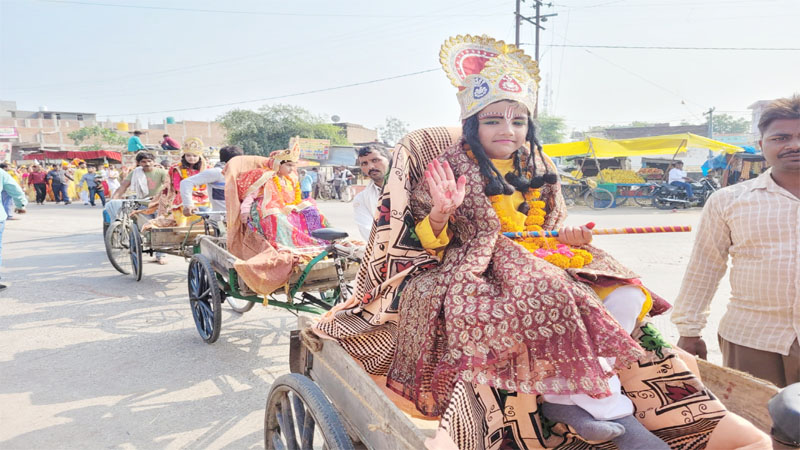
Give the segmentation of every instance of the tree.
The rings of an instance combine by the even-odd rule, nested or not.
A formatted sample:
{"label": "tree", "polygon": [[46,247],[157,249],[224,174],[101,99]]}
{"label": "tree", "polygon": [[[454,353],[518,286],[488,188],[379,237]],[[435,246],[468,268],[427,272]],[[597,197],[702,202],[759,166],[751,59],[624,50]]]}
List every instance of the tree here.
{"label": "tree", "polygon": [[264,106],[257,111],[236,109],[228,112],[218,118],[227,132],[227,140],[229,144],[239,146],[248,154],[267,156],[273,151],[287,148],[289,141],[292,137],[299,136],[303,138],[328,139],[335,145],[347,145],[348,143],[340,128],[332,124],[326,123],[325,119],[297,106],[277,104]]}
{"label": "tree", "polygon": [[388,145],[395,145],[399,139],[400,139],[408,133],[408,126],[409,124],[391,116],[386,118],[385,125],[377,127],[381,141]]}
{"label": "tree", "polygon": [[713,116],[713,133],[747,133],[750,129],[751,121],[743,118],[737,119],[727,114],[719,114]]}
{"label": "tree", "polygon": [[[81,146],[81,150],[101,150],[104,146],[119,145],[124,145],[126,142],[126,138],[115,131],[96,125],[94,126],[84,127],[68,134],[68,137],[74,141],[75,145]],[[81,145],[85,143],[86,145]]]}
{"label": "tree", "polygon": [[553,116],[542,115],[537,118],[538,123],[537,132],[539,140],[543,144],[550,144],[559,143],[563,141],[566,135],[566,126],[564,118]]}

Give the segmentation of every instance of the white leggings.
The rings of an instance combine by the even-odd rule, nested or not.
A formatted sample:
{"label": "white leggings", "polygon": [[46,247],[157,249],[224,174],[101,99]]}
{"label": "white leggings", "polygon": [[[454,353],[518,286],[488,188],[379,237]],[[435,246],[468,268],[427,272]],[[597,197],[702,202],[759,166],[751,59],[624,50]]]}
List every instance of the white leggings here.
{"label": "white leggings", "polygon": [[[560,395],[545,394],[542,399],[546,402],[565,405],[577,405],[589,413],[597,420],[614,420],[633,414],[633,403],[621,393],[621,384],[617,375],[613,375],[608,380],[612,396],[596,399],[584,394]],[[633,286],[622,286],[613,291],[602,301],[609,312],[629,334],[632,333],[646,299],[645,295],[639,287]],[[601,358],[600,363],[604,369],[609,370],[614,366],[614,358]]]}

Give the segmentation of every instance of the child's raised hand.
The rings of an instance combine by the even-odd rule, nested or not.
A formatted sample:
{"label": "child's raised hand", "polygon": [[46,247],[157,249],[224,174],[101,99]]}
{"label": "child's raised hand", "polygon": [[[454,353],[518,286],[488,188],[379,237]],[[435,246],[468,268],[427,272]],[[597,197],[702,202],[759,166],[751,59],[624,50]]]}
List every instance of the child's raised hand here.
{"label": "child's raised hand", "polygon": [[429,165],[425,173],[425,178],[428,184],[433,204],[432,214],[441,215],[446,219],[464,202],[466,179],[464,175],[460,176],[456,181],[452,170],[447,162],[441,163],[437,160],[433,160]]}

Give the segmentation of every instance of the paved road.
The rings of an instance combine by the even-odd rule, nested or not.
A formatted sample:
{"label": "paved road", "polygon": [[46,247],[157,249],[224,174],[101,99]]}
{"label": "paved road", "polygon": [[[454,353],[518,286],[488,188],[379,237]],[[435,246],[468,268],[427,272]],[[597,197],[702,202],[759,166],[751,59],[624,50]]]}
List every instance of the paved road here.
{"label": "paved road", "polygon": [[[263,409],[271,381],[288,370],[288,331],[295,326],[294,316],[280,309],[257,307],[243,316],[224,308],[221,338],[213,345],[204,344],[195,331],[186,293],[186,262],[171,256],[167,265],[145,264],[143,280],[138,283],[116,272],[107,261],[102,240],[100,210],[75,204],[31,206],[25,219],[6,223],[2,276],[10,286],[0,297],[0,447],[7,449],[28,448],[262,448],[263,444]],[[595,242],[641,274],[645,283],[669,299],[675,297],[687,262],[694,233],[639,236],[600,236]],[[597,222],[598,226],[697,224],[699,209],[675,213],[628,208],[599,212],[577,209],[571,212],[570,223]],[[321,207],[336,226],[357,235],[357,228],[350,218],[351,204],[328,202]],[[722,315],[729,284],[724,279],[711,319],[715,324]],[[712,361],[719,362],[714,326],[705,331],[712,350]],[[666,318],[657,321],[668,339],[678,337]]]}

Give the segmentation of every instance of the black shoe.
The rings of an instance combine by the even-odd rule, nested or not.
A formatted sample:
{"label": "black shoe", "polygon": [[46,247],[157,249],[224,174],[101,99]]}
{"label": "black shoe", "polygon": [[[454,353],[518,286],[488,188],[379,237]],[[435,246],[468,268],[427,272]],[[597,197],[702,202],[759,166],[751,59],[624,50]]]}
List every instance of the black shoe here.
{"label": "black shoe", "polygon": [[6,289],[7,287],[6,285],[2,284],[0,284],[0,291],[2,291]]}

